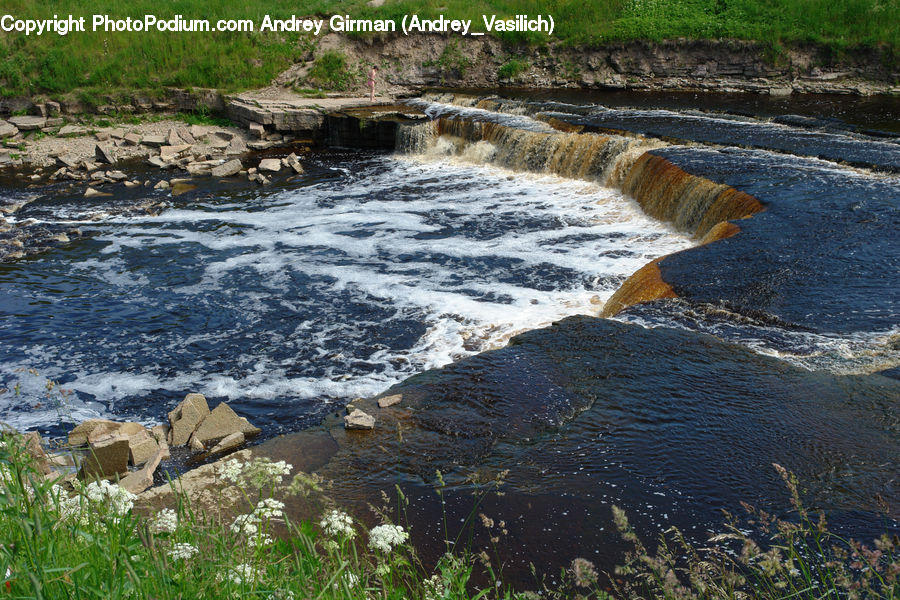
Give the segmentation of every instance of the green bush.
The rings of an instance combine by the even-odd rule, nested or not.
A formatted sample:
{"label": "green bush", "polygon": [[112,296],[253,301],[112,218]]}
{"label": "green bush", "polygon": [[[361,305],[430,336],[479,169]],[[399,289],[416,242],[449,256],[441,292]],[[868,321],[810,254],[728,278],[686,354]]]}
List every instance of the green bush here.
{"label": "green bush", "polygon": [[523,61],[516,59],[510,59],[498,69],[498,77],[502,79],[511,79],[515,78],[528,69],[530,65],[527,61]]}
{"label": "green bush", "polygon": [[349,88],[355,78],[349,68],[346,56],[340,51],[328,50],[316,59],[307,76],[308,82],[323,88],[335,90],[345,90]]}

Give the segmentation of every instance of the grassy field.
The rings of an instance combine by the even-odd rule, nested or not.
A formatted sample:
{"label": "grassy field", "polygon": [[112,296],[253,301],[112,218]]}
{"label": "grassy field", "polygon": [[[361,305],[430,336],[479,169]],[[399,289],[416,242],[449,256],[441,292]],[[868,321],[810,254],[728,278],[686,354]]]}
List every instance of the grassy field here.
{"label": "grassy field", "polygon": [[[21,18],[48,18],[52,16],[106,14],[119,18],[154,14],[163,19],[179,14],[188,19],[252,19],[258,24],[266,13],[274,17],[348,14],[353,18],[400,18],[406,14],[473,19],[473,29],[482,29],[481,15],[552,14],[556,22],[555,41],[569,45],[595,45],[618,40],[727,37],[759,40],[775,47],[784,43],[815,42],[839,52],[850,47],[883,45],[894,51],[900,44],[900,0],[389,0],[380,8],[368,7],[364,0],[247,0],[238,4],[192,0],[172,0],[163,4],[150,0],[60,0],[42,5],[26,0],[7,0],[1,13]],[[158,90],[166,86],[218,88],[229,91],[265,86],[275,75],[313,50],[315,37],[292,33],[94,33],[89,31],[62,36],[52,33],[39,36],[0,32],[0,93],[5,96],[41,93],[53,96],[79,89],[105,91],[120,89]],[[508,41],[547,42],[542,34],[502,34]]]}

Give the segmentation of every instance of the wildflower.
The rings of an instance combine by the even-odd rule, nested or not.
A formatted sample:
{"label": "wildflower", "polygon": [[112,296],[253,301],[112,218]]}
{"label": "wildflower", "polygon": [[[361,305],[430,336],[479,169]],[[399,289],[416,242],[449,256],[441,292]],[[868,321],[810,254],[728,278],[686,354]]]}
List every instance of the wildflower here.
{"label": "wildflower", "polygon": [[243,470],[244,464],[236,459],[230,459],[223,464],[219,473],[222,478],[232,482],[233,483],[238,483],[240,479],[240,476]]}
{"label": "wildflower", "polygon": [[390,568],[387,564],[379,563],[376,567],[375,571],[376,575],[382,578],[386,577],[390,572]]}
{"label": "wildflower", "polygon": [[217,576],[217,580],[221,582],[222,581],[227,580],[234,584],[239,585],[247,581],[252,581],[258,578],[260,575],[259,571],[251,565],[245,563],[241,563],[228,570],[224,576],[220,575]]}
{"label": "wildflower", "polygon": [[260,488],[281,484],[283,480],[283,476],[289,475],[294,466],[283,461],[272,462],[267,458],[258,458],[243,466],[243,475],[245,480],[255,487]]}
{"label": "wildflower", "polygon": [[349,539],[355,537],[356,533],[352,526],[353,520],[348,514],[338,510],[333,510],[321,520],[320,524],[325,533],[333,537],[345,537]]}
{"label": "wildflower", "polygon": [[[341,580],[347,588],[352,588],[356,586],[360,580],[358,576],[353,573],[345,572],[342,576]],[[339,588],[339,584],[335,582],[332,587],[336,590],[340,589]]]}
{"label": "wildflower", "polygon": [[593,563],[583,558],[575,558],[572,562],[570,569],[574,577],[575,584],[579,587],[589,588],[597,583],[598,575]]}
{"label": "wildflower", "polygon": [[265,547],[272,544],[274,541],[269,535],[265,534],[261,534],[254,537],[250,537],[247,542],[249,548],[260,547]]}
{"label": "wildflower", "polygon": [[240,515],[235,518],[230,528],[232,532],[249,537],[256,535],[258,531],[259,518],[251,512],[250,514]]}
{"label": "wildflower", "polygon": [[136,496],[118,485],[112,484],[104,480],[96,482],[92,482],[85,488],[84,494],[88,499],[97,504],[104,504],[115,514],[121,516],[125,514],[131,510]]}
{"label": "wildflower", "polygon": [[180,559],[187,560],[199,552],[198,548],[188,543],[175,543],[168,552],[168,555],[174,559]]}
{"label": "wildflower", "polygon": [[155,533],[171,533],[176,530],[178,523],[177,513],[173,510],[169,508],[165,508],[159,512],[150,524],[150,529]]}
{"label": "wildflower", "polygon": [[425,591],[424,596],[424,600],[441,600],[444,596],[445,592],[444,581],[439,575],[433,575],[432,577],[423,581],[423,586]]}
{"label": "wildflower", "polygon": [[404,527],[390,524],[385,524],[373,528],[370,532],[370,537],[369,546],[373,549],[386,553],[390,553],[393,548],[405,542],[410,535],[402,529]]}
{"label": "wildflower", "polygon": [[283,515],[284,503],[274,499],[275,498],[269,498],[259,501],[254,511],[255,515],[262,519],[268,519],[282,517]]}

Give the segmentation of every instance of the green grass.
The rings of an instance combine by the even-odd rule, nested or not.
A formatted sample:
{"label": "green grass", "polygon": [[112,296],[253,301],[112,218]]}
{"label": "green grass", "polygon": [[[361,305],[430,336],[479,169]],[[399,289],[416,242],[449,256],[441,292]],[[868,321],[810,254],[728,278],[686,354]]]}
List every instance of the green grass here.
{"label": "green grass", "polygon": [[307,76],[309,82],[323,88],[337,90],[346,90],[359,77],[351,71],[346,57],[341,51],[329,50],[320,55],[315,61]]}
{"label": "green grass", "polygon": [[[888,48],[888,60],[893,62],[900,43],[900,2],[892,0],[572,0],[391,0],[378,8],[369,7],[364,0],[344,0],[339,3],[322,0],[250,0],[237,4],[174,0],[162,4],[154,0],[61,0],[48,7],[26,0],[7,0],[3,11],[21,18],[46,18],[58,15],[110,14],[120,18],[155,14],[163,18],[178,14],[188,19],[253,19],[258,25],[265,14],[277,17],[347,14],[354,18],[393,18],[399,23],[403,15],[415,13],[424,18],[442,15],[473,20],[473,30],[483,30],[481,15],[551,14],[556,22],[555,41],[567,45],[594,45],[621,40],[724,37],[759,40],[776,49],[782,44],[813,42],[839,53],[849,48],[883,45]],[[81,89],[91,96],[113,89],[160,91],[165,86],[218,88],[226,92],[265,86],[279,73],[308,54],[317,42],[313,36],[294,33],[88,33],[52,34],[26,37],[17,33],[0,33],[0,93],[7,96],[39,93],[55,96]],[[505,33],[497,35],[508,42],[547,43],[546,37],[538,33]],[[338,85],[349,85],[349,79],[339,79]]]}
{"label": "green grass", "polygon": [[[144,515],[134,507],[135,497],[112,483],[75,481],[73,485],[40,475],[18,434],[0,432],[0,595],[16,598],[179,599],[189,598],[352,599],[494,600],[652,598],[695,600],[866,598],[889,600],[900,595],[900,540],[885,534],[869,546],[831,532],[823,515],[816,515],[801,503],[796,477],[775,464],[790,491],[795,514],[785,520],[748,507],[750,521],[728,520],[723,531],[697,549],[675,527],[661,534],[654,553],[634,533],[623,511],[612,506],[613,518],[624,540],[634,546],[611,579],[612,594],[599,588],[599,575],[591,562],[577,557],[553,585],[538,583],[541,592],[516,592],[502,582],[502,563],[494,567],[486,551],[474,556],[461,540],[469,525],[483,526],[495,536],[507,535],[505,522],[497,523],[479,511],[482,501],[502,484],[503,474],[474,490],[472,511],[456,535],[444,514],[442,535],[448,550],[432,569],[424,567],[408,537],[408,527],[398,526],[415,508],[397,487],[396,509],[372,506],[382,524],[368,530],[354,517],[340,510],[323,492],[325,485],[316,475],[299,473],[286,482],[291,466],[263,458],[245,462],[230,458],[214,470],[220,485],[238,491],[238,503],[231,515],[214,518],[195,508],[174,481],[172,506]],[[289,519],[279,498],[301,496],[307,506],[319,510],[321,519],[296,523]],[[478,590],[471,578],[477,568],[487,577],[486,585]],[[435,490],[443,504],[444,481],[439,471]]]}
{"label": "green grass", "polygon": [[498,77],[505,79],[511,79],[516,77],[528,69],[530,65],[527,61],[523,61],[515,59],[510,59],[502,65],[498,70]]}

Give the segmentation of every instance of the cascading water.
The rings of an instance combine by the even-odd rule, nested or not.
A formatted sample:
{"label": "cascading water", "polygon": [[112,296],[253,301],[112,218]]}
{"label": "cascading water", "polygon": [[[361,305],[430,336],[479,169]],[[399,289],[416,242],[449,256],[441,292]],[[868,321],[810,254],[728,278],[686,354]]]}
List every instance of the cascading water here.
{"label": "cascading water", "polygon": [[[448,95],[411,101],[434,120],[397,128],[397,155],[324,151],[305,157],[306,174],[264,190],[239,184],[167,199],[159,192],[135,191],[134,202],[172,204],[158,215],[119,213],[119,200],[85,200],[54,188],[16,213],[42,227],[79,226],[87,237],[33,258],[0,266],[0,386],[17,389],[0,395],[0,419],[61,434],[70,420],[100,415],[156,422],[189,390],[226,400],[270,434],[301,430],[357,396],[372,396],[391,388],[404,396],[402,437],[391,426],[389,413],[379,413],[379,427],[347,444],[341,427],[328,431],[329,443],[344,442],[322,470],[338,503],[363,506],[398,481],[420,512],[412,533],[439,555],[444,549],[438,510],[463,521],[471,509],[469,470],[509,471],[506,496],[485,500],[484,509],[508,524],[506,573],[527,582],[529,562],[551,574],[577,556],[590,556],[609,569],[620,559],[608,505],[623,506],[645,538],[675,524],[698,541],[744,500],[781,512],[790,504],[770,465],[776,461],[800,475],[816,504],[836,514],[842,533],[867,536],[898,525],[873,514],[875,495],[896,502],[900,381],[874,373],[899,365],[896,231],[899,179],[890,173],[898,143],[830,126],[827,132],[744,117],[619,108],[614,116],[603,106]],[[62,407],[45,404],[47,377],[75,391]],[[438,507],[427,483],[437,468],[445,474],[448,502]],[[817,158],[821,153],[875,165],[871,171]],[[744,134],[749,149],[732,146]]]}

